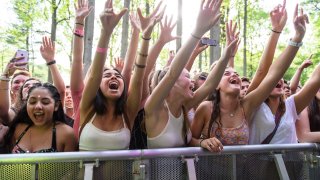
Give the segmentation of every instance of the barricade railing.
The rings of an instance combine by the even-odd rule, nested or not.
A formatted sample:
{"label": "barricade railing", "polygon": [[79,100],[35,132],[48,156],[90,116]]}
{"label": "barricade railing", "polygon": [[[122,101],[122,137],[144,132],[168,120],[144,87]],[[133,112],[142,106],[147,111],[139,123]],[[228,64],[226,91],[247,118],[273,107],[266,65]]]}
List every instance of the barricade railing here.
{"label": "barricade railing", "polygon": [[164,179],[166,180],[171,179],[244,179],[320,179],[319,144],[311,143],[301,143],[299,144],[255,145],[233,146],[225,146],[222,152],[218,153],[212,153],[197,147],[161,149],[128,150],[114,151],[84,152],[48,153],[20,154],[14,154],[0,155],[0,179],[10,180],[25,179],[49,180],[64,179],[92,179],[96,180],[115,179],[148,179],[153,180]]}

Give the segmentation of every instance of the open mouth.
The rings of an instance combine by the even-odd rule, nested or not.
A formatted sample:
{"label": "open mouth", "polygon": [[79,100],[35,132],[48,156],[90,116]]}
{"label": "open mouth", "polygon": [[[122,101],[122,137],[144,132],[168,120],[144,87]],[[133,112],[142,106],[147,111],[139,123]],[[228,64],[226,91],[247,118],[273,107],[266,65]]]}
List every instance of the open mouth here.
{"label": "open mouth", "polygon": [[276,86],[276,88],[282,88],[282,85],[278,83]]}
{"label": "open mouth", "polygon": [[36,118],[40,118],[45,114],[42,112],[35,112],[34,115],[35,118],[38,119]]}
{"label": "open mouth", "polygon": [[119,86],[120,85],[116,82],[114,81],[109,83],[109,88],[112,90],[118,90]]}
{"label": "open mouth", "polygon": [[228,82],[231,84],[239,84],[239,83],[236,79],[232,79]]}

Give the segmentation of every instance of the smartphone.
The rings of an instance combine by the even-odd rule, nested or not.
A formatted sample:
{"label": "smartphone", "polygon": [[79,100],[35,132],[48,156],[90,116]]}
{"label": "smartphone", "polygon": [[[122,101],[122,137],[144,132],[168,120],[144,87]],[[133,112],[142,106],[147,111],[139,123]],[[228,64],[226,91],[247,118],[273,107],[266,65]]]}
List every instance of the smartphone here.
{"label": "smartphone", "polygon": [[16,55],[15,58],[20,58],[14,62],[17,62],[21,63],[25,62],[27,63],[29,59],[28,58],[28,51],[19,49],[19,50],[16,51]]}
{"label": "smartphone", "polygon": [[202,38],[201,41],[202,44],[205,45],[213,46],[217,46],[217,41],[212,39],[206,38]]}

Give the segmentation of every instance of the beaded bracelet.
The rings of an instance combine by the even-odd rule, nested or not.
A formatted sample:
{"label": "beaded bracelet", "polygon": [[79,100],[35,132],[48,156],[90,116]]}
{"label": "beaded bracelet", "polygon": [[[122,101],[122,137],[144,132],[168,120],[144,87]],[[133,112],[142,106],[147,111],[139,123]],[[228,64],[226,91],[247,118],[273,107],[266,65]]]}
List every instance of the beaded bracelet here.
{"label": "beaded bracelet", "polygon": [[142,39],[147,41],[151,40],[151,36],[150,38],[146,38],[142,36],[141,37]]}
{"label": "beaded bracelet", "polygon": [[139,55],[143,57],[147,57],[148,55],[149,54],[144,54],[140,52],[138,52]]}

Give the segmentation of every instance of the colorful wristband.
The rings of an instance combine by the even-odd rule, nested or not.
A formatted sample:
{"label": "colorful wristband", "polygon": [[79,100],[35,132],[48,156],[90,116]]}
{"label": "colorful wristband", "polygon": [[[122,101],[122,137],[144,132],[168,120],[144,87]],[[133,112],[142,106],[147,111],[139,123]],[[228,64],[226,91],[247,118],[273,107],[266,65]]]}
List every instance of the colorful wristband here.
{"label": "colorful wristband", "polygon": [[74,32],[74,34],[82,37],[84,36],[84,30],[80,29],[75,29]]}
{"label": "colorful wristband", "polygon": [[97,47],[96,52],[101,53],[106,53],[107,52],[107,48],[103,48]]}

